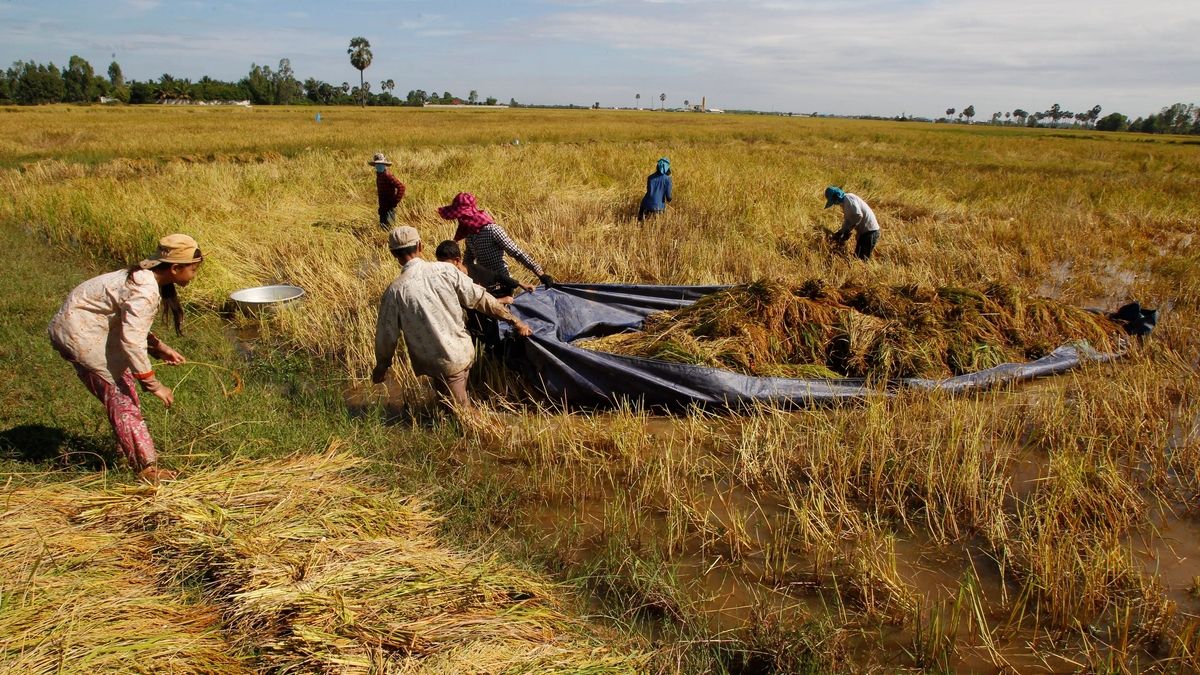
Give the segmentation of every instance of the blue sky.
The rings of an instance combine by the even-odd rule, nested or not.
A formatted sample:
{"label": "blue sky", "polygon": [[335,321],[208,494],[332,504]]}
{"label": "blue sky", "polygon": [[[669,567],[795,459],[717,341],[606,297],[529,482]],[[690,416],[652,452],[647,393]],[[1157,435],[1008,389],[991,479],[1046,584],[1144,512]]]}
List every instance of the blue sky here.
{"label": "blue sky", "polygon": [[345,54],[350,37],[368,37],[375,57],[365,76],[373,82],[392,78],[401,96],[410,89],[447,91],[537,103],[633,105],[638,92],[644,106],[666,92],[668,107],[705,97],[713,107],[844,114],[939,115],[947,108],[975,105],[978,119],[1016,108],[1043,110],[1056,102],[1075,112],[1100,104],[1104,110],[1142,116],[1174,102],[1200,102],[1200,0],[792,0],[559,0],[471,1],[377,0],[199,2],[188,0],[0,0],[0,64],[20,59],[64,65],[73,53],[84,57],[102,74],[115,53],[128,79],[157,79],[163,72],[195,80],[204,75],[232,81],[246,75],[252,62],[276,67],[286,56],[300,79],[311,76],[337,84],[358,79]]}

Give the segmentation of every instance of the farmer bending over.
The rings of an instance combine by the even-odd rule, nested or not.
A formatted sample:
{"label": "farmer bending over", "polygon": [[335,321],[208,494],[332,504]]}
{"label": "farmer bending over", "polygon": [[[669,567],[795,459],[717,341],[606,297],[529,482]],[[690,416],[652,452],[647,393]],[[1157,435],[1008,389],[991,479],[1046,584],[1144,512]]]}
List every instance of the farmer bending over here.
{"label": "farmer bending over", "polygon": [[665,210],[666,206],[672,199],[672,183],[670,163],[666,157],[657,160],[656,171],[647,178],[647,185],[646,192],[639,206],[638,221],[643,222],[647,216],[655,215]]}
{"label": "farmer bending over", "polygon": [[834,185],[825,189],[826,204],[825,209],[837,204],[841,205],[844,217],[842,229],[832,235],[836,241],[844,242],[849,238],[851,231],[855,231],[857,236],[854,256],[864,261],[869,260],[880,236],[880,228],[875,215],[866,202],[855,194],[847,193]]}
{"label": "farmer bending over", "polygon": [[443,240],[435,250],[436,261],[449,263],[470,276],[473,281],[483,287],[492,295],[505,304],[510,304],[515,290],[519,288],[529,292],[535,290],[534,286],[522,283],[511,277],[505,272],[494,272],[477,264],[467,265],[463,263],[461,250],[457,242],[450,240]]}
{"label": "farmer bending over", "polygon": [[[466,266],[462,261],[462,255],[457,242],[446,240],[439,243],[435,251],[435,256],[438,261],[448,263],[470,276],[474,282],[482,287],[502,304],[507,305],[514,301],[513,292],[518,287],[530,292],[534,290],[533,286],[521,283],[504,273],[494,273],[478,265]],[[492,353],[502,344],[497,319],[469,309],[466,321],[468,332]]]}
{"label": "farmer bending over", "polygon": [[534,274],[547,287],[553,286],[555,281],[540,265],[515,244],[504,229],[485,211],[478,208],[473,193],[459,192],[450,204],[437,209],[439,215],[446,220],[456,220],[458,225],[453,241],[465,240],[464,260],[468,267],[477,265],[493,273],[509,276],[509,269],[504,257],[505,252],[519,261]]}
{"label": "farmer bending over", "polygon": [[388,167],[392,164],[383,153],[376,153],[369,164],[375,166],[378,201],[378,210],[380,226],[386,229],[394,223],[396,207],[405,195],[405,185],[389,172]]}
{"label": "farmer bending over", "polygon": [[388,243],[390,251],[402,266],[402,272],[385,291],[380,306],[376,332],[376,364],[371,377],[373,383],[381,383],[391,365],[399,339],[403,335],[414,374],[430,376],[436,392],[454,408],[467,408],[471,404],[466,387],[467,377],[475,355],[475,349],[465,325],[464,310],[471,309],[510,322],[520,336],[527,337],[533,333],[528,326],[513,316],[510,311],[453,265],[426,262],[421,258],[422,244],[417,230],[409,225],[391,229]]}
{"label": "farmer bending over", "polygon": [[140,478],[152,482],[176,477],[174,472],[157,468],[155,447],[141,412],[136,383],[170,407],[174,401],[172,390],[156,379],[150,360],[152,354],[171,366],[185,363],[184,357],[153,334],[150,329],[160,307],[172,319],[177,335],[181,331],[182,309],[177,293],[177,286],[187,286],[194,277],[203,258],[195,240],[184,234],[172,234],[161,239],[156,255],[130,267],[93,278],[77,286],[68,296],[50,323],[48,330],[51,343],[63,358],[70,362],[86,388],[103,403],[117,439],[119,449]]}

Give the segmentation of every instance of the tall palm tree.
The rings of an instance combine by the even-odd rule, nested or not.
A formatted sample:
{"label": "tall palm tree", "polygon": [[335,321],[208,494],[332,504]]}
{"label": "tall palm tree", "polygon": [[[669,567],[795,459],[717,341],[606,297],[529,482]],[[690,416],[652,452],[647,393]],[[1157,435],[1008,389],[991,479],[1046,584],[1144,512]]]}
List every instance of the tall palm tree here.
{"label": "tall palm tree", "polygon": [[660,109],[665,109],[665,100],[666,96],[665,93],[660,93]]}
{"label": "tall palm tree", "polygon": [[640,108],[640,100],[641,96],[640,93],[636,93],[638,94],[635,94],[635,108]]}
{"label": "tall palm tree", "polygon": [[360,89],[359,87],[361,105],[365,108],[366,100],[365,94],[366,90],[363,71],[371,64],[373,55],[370,49],[370,43],[365,37],[355,37],[351,39],[347,53],[349,54],[351,65],[360,71]]}

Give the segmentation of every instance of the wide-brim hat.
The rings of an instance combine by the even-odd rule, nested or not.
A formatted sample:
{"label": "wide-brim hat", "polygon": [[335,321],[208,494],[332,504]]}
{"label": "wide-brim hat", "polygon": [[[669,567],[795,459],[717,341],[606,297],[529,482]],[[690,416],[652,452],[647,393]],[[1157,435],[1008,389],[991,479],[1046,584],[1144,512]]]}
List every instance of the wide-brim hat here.
{"label": "wide-brim hat", "polygon": [[140,261],[139,266],[143,269],[150,269],[163,263],[176,264],[189,264],[199,262],[204,258],[195,239],[185,234],[176,233],[164,237],[159,240],[158,248],[155,255]]}
{"label": "wide-brim hat", "polygon": [[380,152],[381,153],[375,153],[372,159],[367,165],[376,165],[381,164],[390,166],[393,162],[388,161],[384,153]]}

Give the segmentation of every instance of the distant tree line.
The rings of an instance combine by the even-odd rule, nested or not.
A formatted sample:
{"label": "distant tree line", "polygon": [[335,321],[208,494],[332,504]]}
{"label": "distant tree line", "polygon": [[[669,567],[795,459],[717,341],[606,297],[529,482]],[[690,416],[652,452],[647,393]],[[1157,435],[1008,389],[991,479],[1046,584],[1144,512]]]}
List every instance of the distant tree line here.
{"label": "distant tree line", "polygon": [[300,81],[295,74],[288,58],[281,59],[276,67],[253,64],[246,76],[236,81],[224,81],[205,76],[196,81],[164,74],[156,80],[126,80],[118,63],[114,61],[108,66],[107,76],[97,75],[88,60],[72,55],[65,70],[53,64],[41,64],[30,61],[18,61],[0,72],[0,102],[33,105],[51,103],[86,103],[99,101],[101,97],[131,104],[159,103],[170,100],[191,101],[248,101],[256,105],[301,105],[305,104],[390,106],[442,104],[497,105],[495,97],[482,98],[473,89],[464,100],[447,91],[427,93],[423,90],[412,90],[403,100],[393,94],[395,86],[393,79],[380,80],[377,92],[372,91],[372,83],[364,78],[360,69],[360,86],[353,86],[348,82],[334,84],[311,78]]}
{"label": "distant tree line", "polygon": [[[1200,108],[1194,104],[1177,103],[1163,108],[1159,113],[1130,120],[1125,114],[1113,113],[1101,117],[1102,106],[1097,105],[1084,112],[1073,112],[1064,108],[1057,102],[1045,111],[1031,113],[1020,108],[1004,112],[993,112],[989,123],[1002,125],[1011,124],[1034,127],[1045,126],[1059,127],[1068,126],[1091,128],[1102,131],[1126,131],[1146,133],[1200,134]],[[956,113],[960,123],[964,117],[969,124],[977,112],[972,104],[959,111],[954,108],[945,109],[946,116],[940,121],[952,121]]]}

